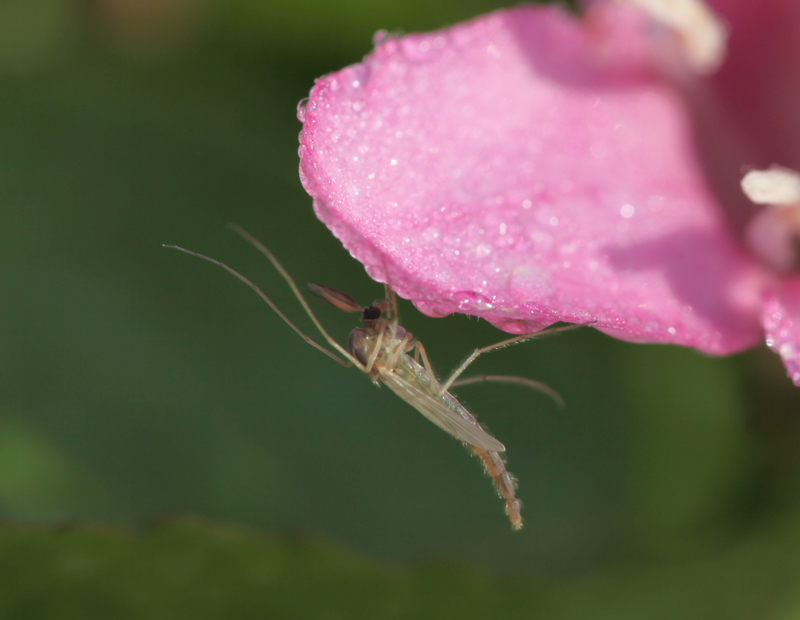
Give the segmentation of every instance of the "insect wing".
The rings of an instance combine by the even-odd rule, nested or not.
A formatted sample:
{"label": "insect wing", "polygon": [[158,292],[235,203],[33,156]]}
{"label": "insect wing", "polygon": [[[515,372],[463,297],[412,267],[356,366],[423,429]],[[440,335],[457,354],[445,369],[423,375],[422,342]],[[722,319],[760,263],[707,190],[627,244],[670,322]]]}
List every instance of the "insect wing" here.
{"label": "insect wing", "polygon": [[393,392],[416,409],[431,422],[464,443],[493,452],[505,452],[505,446],[499,441],[488,433],[476,422],[470,421],[449,407],[436,397],[414,385],[394,372],[389,371],[381,373],[380,378]]}

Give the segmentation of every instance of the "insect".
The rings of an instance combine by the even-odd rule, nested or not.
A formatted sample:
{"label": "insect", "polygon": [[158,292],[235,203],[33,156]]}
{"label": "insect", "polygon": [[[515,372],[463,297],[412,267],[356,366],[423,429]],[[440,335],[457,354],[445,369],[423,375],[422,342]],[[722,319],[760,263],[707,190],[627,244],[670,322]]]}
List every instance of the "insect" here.
{"label": "insect", "polygon": [[267,257],[286,282],[325,340],[336,353],[321,345],[297,328],[254,283],[227,265],[213,258],[173,245],[164,246],[208,261],[221,267],[249,286],[305,341],[346,367],[354,366],[367,374],[376,385],[385,385],[430,421],[463,443],[479,458],[505,504],[505,510],[513,529],[522,529],[521,502],[516,497],[516,480],[507,470],[501,454],[506,450],[505,446],[482,427],[476,419],[450,392],[451,388],[484,381],[515,383],[543,391],[560,403],[559,395],[539,382],[520,377],[484,375],[458,380],[467,367],[484,353],[522,342],[544,334],[570,329],[576,326],[550,328],[511,338],[487,347],[476,349],[451,374],[443,383],[438,381],[429,362],[424,346],[398,323],[396,298],[391,287],[386,285],[386,298],[369,306],[362,306],[346,293],[318,284],[311,284],[307,287],[311,293],[343,311],[361,314],[362,325],[351,330],[346,349],[330,336],[309,306],[293,279],[271,252],[257,240],[241,228],[231,225],[232,229]]}

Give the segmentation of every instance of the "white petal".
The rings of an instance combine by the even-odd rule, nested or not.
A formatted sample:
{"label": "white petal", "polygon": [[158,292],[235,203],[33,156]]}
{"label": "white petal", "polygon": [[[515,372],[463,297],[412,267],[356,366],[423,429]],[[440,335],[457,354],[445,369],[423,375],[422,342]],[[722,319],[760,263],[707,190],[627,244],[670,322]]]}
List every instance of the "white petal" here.
{"label": "white petal", "polygon": [[782,205],[791,205],[800,204],[800,174],[790,169],[776,167],[768,170],[755,170],[747,173],[741,182],[741,187],[750,200],[757,204]]}
{"label": "white petal", "polygon": [[698,73],[711,73],[721,64],[725,54],[727,35],[725,26],[703,0],[623,0],[642,9],[656,21],[675,30],[680,35],[688,60]]}

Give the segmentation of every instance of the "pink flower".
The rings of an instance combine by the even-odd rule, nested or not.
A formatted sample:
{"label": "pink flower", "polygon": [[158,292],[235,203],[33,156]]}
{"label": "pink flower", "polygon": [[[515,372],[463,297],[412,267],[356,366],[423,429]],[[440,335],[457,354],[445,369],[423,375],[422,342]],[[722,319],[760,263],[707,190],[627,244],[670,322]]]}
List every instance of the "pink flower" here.
{"label": "pink flower", "polygon": [[[364,61],[318,80],[299,116],[304,124],[300,139],[301,177],[318,215],[376,280],[387,281],[426,314],[439,317],[456,311],[481,317],[507,332],[527,333],[557,321],[595,322],[599,330],[624,340],[678,344],[713,354],[729,354],[757,344],[762,338],[781,355],[795,383],[800,385],[800,280],[795,271],[800,260],[782,269],[769,259],[768,237],[751,230],[758,209],[740,189],[741,178],[749,169],[779,165],[800,170],[800,3],[795,0],[715,0],[712,7],[728,29],[727,48],[718,69],[694,62],[692,29],[677,34],[632,6],[599,0],[580,18],[556,7],[526,6],[496,12],[436,33],[382,38]],[[785,234],[795,252],[799,235]]]}

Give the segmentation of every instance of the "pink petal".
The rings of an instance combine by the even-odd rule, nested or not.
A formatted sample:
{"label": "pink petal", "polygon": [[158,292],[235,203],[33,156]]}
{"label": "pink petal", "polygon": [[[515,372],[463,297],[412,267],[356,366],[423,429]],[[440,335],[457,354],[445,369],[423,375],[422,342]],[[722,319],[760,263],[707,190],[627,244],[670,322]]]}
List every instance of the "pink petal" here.
{"label": "pink petal", "polygon": [[796,0],[711,0],[710,2],[728,26],[730,36],[727,60],[712,80],[729,114],[747,140],[756,147],[757,157],[754,161],[742,162],[754,167],[765,167],[775,164],[800,170],[800,56],[800,3]]}
{"label": "pink petal", "polygon": [[559,320],[582,322],[597,320],[596,327],[623,339],[689,345],[711,353],[728,353],[759,341],[760,274],[733,241],[695,155],[690,121],[680,96],[652,70],[641,25],[633,14],[586,24],[554,7],[521,7],[495,13],[439,32],[383,41],[362,63],[319,79],[301,116],[301,177],[320,217],[376,279],[389,279],[398,292],[432,317],[461,312],[485,318],[507,332],[527,332]]}
{"label": "pink petal", "polygon": [[764,305],[762,319],[766,335],[766,341],[770,348],[780,355],[791,379],[796,385],[800,385],[800,279],[794,278],[785,281],[781,287],[767,295]]}

